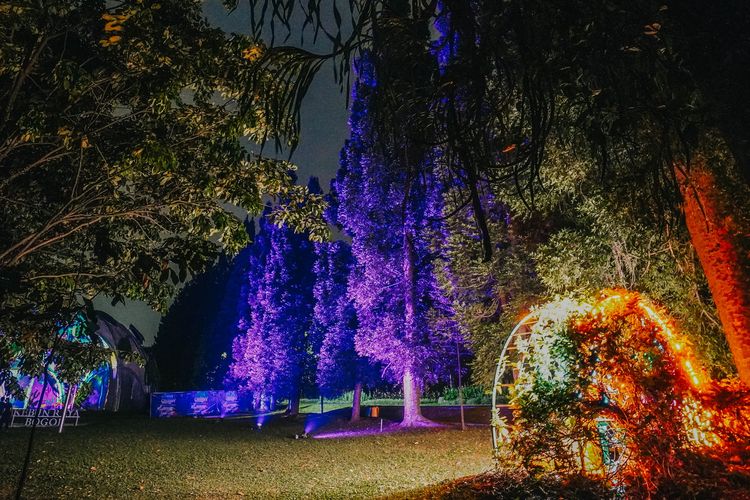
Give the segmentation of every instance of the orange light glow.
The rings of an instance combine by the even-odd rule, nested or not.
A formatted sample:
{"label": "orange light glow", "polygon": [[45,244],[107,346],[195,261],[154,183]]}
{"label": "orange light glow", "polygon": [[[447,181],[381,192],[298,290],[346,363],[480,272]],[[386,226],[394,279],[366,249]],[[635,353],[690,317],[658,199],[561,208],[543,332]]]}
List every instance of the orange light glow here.
{"label": "orange light glow", "polygon": [[[504,372],[512,377],[513,384],[503,383],[505,390],[511,385],[512,402],[533,390],[533,380],[538,377],[553,383],[569,380],[559,374],[561,369],[578,370],[578,376],[588,380],[581,388],[581,404],[586,408],[602,408],[602,413],[590,418],[605,422],[615,432],[625,436],[625,441],[612,444],[630,457],[619,465],[597,461],[596,450],[605,446],[599,443],[593,448],[586,442],[571,442],[573,455],[579,455],[582,468],[586,473],[621,474],[614,467],[622,467],[625,475],[638,476],[647,481],[652,472],[654,452],[645,448],[639,451],[639,439],[648,444],[648,419],[660,419],[674,441],[711,456],[740,464],[749,451],[739,444],[742,436],[750,436],[750,390],[736,380],[715,381],[708,375],[688,338],[679,331],[673,319],[660,308],[636,292],[621,290],[605,290],[589,301],[558,300],[532,309],[513,331],[502,354],[496,375],[496,386]],[[560,335],[569,335],[580,355],[578,365],[566,368],[563,361],[555,359],[555,350],[550,348]],[[523,425],[503,421],[492,424],[499,427],[496,445],[524,439]],[[657,395],[642,386],[659,379],[667,382]],[[512,404],[516,416],[523,416],[523,405]],[[655,400],[660,402],[661,414],[650,407]],[[506,350],[509,344],[523,345],[523,349]],[[523,334],[516,335],[522,325],[527,326]],[[506,364],[506,357],[513,355],[513,362]]]}

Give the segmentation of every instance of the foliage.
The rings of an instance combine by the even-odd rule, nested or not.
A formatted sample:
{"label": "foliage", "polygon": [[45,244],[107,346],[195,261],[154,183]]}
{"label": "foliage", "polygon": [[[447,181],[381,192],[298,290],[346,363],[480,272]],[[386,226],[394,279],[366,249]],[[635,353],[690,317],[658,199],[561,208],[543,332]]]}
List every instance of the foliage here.
{"label": "foliage", "polygon": [[[334,1],[331,24],[325,3],[316,2],[304,7],[294,0],[249,1],[256,33],[277,23],[290,30],[296,15],[304,18],[302,32],[323,33],[331,43],[331,52],[322,56],[279,46],[267,51],[260,65],[276,75],[287,98],[268,102],[270,108],[295,121],[302,95],[325,59],[339,60],[343,68],[367,52],[399,54],[398,59],[373,58],[381,91],[373,94],[369,105],[376,136],[438,147],[442,160],[428,167],[450,194],[453,207],[470,206],[480,237],[484,260],[490,261],[494,248],[481,196],[487,186],[507,203],[533,207],[545,193],[544,177],[549,178],[550,159],[561,142],[569,154],[585,156],[586,168],[555,172],[575,188],[575,179],[590,179],[606,193],[615,193],[615,200],[648,210],[664,239],[636,250],[656,251],[655,260],[669,268],[689,264],[675,284],[689,292],[668,291],[674,305],[684,302],[685,295],[701,302],[677,312],[692,328],[698,319],[708,326],[694,329],[717,372],[727,372],[726,349],[715,337],[718,330],[700,272],[692,272],[695,259],[687,252],[675,252],[677,265],[660,259],[674,241],[685,244],[679,211],[683,202],[679,178],[689,178],[699,160],[725,149],[732,161],[708,165],[713,174],[735,178],[737,183],[710,183],[714,199],[737,200],[750,184],[750,153],[748,142],[750,72],[745,64],[749,41],[742,35],[750,18],[748,3],[734,0],[708,10],[699,2],[689,0],[668,5],[652,0],[590,2],[583,0],[435,1],[353,0],[343,15]],[[736,345],[745,345],[744,328],[735,333],[733,316],[747,317],[747,304],[732,299],[748,280],[745,228],[739,227],[736,237],[723,242],[738,259],[712,259],[697,253],[708,276],[734,274],[739,281],[729,284],[718,278],[711,291],[726,333]],[[740,222],[742,208],[728,202],[719,220]],[[389,78],[402,67],[409,67],[419,78]],[[442,36],[427,41],[425,30],[433,24]],[[745,376],[746,354],[736,347],[737,360]],[[438,65],[423,65],[426,54],[437,54]],[[613,258],[634,256],[614,247]],[[640,269],[643,289],[654,291]],[[342,19],[352,18],[351,27],[342,25]]]}
{"label": "foliage", "polygon": [[77,387],[75,394],[75,399],[73,403],[74,407],[80,408],[87,399],[91,393],[93,386],[92,381],[88,381],[81,384]]}
{"label": "foliage", "polygon": [[159,369],[160,389],[167,390],[222,389],[226,384],[233,385],[230,374],[233,346],[235,339],[246,332],[250,324],[252,305],[256,300],[258,281],[262,274],[268,247],[268,234],[271,224],[271,210],[268,206],[258,221],[260,230],[256,235],[255,220],[247,220],[245,224],[251,243],[230,259],[222,253],[217,261],[204,272],[191,279],[180,291],[176,299],[162,320],[154,349]]}
{"label": "foliage", "polygon": [[320,348],[317,363],[316,381],[322,395],[329,397],[351,390],[355,383],[370,384],[377,378],[367,359],[358,355],[355,349],[355,338],[358,324],[355,308],[347,293],[349,274],[353,264],[350,245],[342,241],[316,244],[315,281],[314,291],[315,301],[311,336],[319,339]]}
{"label": "foliage", "polygon": [[228,203],[257,213],[264,195],[284,196],[292,203],[281,208],[279,216],[321,240],[328,230],[310,218],[322,212],[322,200],[292,183],[289,164],[251,154],[239,140],[261,141],[267,132],[269,115],[261,114],[257,96],[274,92],[268,75],[263,76],[267,92],[258,95],[246,86],[256,64],[247,52],[257,44],[245,37],[230,36],[208,26],[201,16],[200,1],[136,0],[114,3],[99,0],[55,0],[44,2],[19,1],[0,5],[0,160],[0,307],[0,331],[37,359],[52,348],[57,325],[70,323],[81,301],[102,293],[116,300],[131,298],[164,308],[177,285],[215,259],[220,245],[232,253],[248,241],[241,222],[227,211]]}
{"label": "foliage", "polygon": [[[446,281],[456,300],[457,317],[468,333],[476,356],[473,366],[477,378],[489,384],[504,335],[512,329],[521,313],[539,296],[563,293],[590,293],[609,286],[623,286],[647,291],[674,310],[717,375],[731,372],[731,361],[703,275],[688,242],[684,225],[674,220],[669,192],[663,192],[654,203],[652,195],[664,179],[645,176],[655,189],[638,191],[631,182],[641,177],[658,153],[647,146],[650,134],[657,134],[656,126],[644,120],[634,140],[641,149],[617,146],[620,135],[609,139],[607,177],[603,177],[601,150],[587,146],[587,132],[580,113],[585,109],[586,119],[592,119],[597,101],[587,106],[567,95],[558,97],[555,128],[546,133],[544,155],[533,183],[525,185],[535,202],[519,195],[518,185],[480,181],[480,204],[449,200],[445,212],[454,218],[447,223],[452,230],[446,238],[452,275]],[[438,56],[446,71],[462,69],[474,58],[482,58],[481,48],[462,38],[462,30],[470,29],[469,13],[454,13],[448,6],[445,20],[439,25],[442,36]],[[477,223],[477,205],[485,212],[485,234],[493,244],[491,259],[480,242],[484,235]],[[474,96],[459,93],[454,101],[459,110],[472,106]],[[522,144],[516,141],[502,151],[510,160]],[[627,181],[612,184],[609,178]]]}
{"label": "foliage", "polygon": [[[540,180],[545,189],[537,193],[534,207],[528,207],[515,195],[514,188],[503,189],[496,194],[485,194],[482,200],[494,249],[492,260],[484,263],[481,255],[480,236],[468,206],[447,220],[449,231],[443,243],[449,256],[450,268],[447,284],[457,301],[457,316],[468,330],[476,356],[473,367],[479,379],[489,384],[505,336],[515,325],[522,314],[540,297],[558,295],[586,295],[608,287],[622,287],[644,291],[674,312],[710,370],[718,376],[733,372],[732,362],[705,279],[690,243],[685,224],[677,220],[665,222],[671,215],[652,203],[648,190],[637,194],[627,186],[602,186],[595,157],[576,146],[574,137],[555,137],[549,145]],[[619,167],[610,167],[624,177],[629,174]],[[445,213],[453,214],[449,204]]]}
{"label": "foliage", "polygon": [[[230,369],[234,339],[243,331],[244,321],[248,316],[248,308],[247,297],[244,290],[254,278],[250,278],[251,269],[256,269],[257,260],[264,254],[265,244],[264,235],[256,233],[255,220],[249,220],[245,223],[252,242],[232,259],[230,271],[223,289],[223,296],[215,312],[209,335],[203,336],[201,350],[204,354],[201,360],[201,367],[199,371],[205,373],[205,383],[209,383],[213,388],[224,388],[230,380]],[[263,217],[258,222],[263,225]]]}
{"label": "foliage", "polygon": [[[249,306],[246,310],[250,317],[241,319],[244,330],[235,340],[233,348],[234,361],[230,369],[232,377],[239,382],[241,388],[253,391],[258,405],[262,403],[261,398],[286,398],[294,401],[299,399],[305,378],[309,378],[310,357],[320,349],[320,340],[310,337],[314,303],[313,289],[314,281],[313,267],[315,259],[314,247],[307,234],[297,234],[287,225],[273,225],[268,223],[263,228],[266,245],[265,254],[258,262],[258,267],[248,272],[248,279],[258,278],[256,284],[250,283],[245,292],[254,296],[247,295],[243,298]],[[309,188],[313,193],[321,193],[316,178],[311,178]]]}
{"label": "foliage", "polygon": [[702,369],[687,339],[675,329],[674,323],[636,293],[614,290],[570,308],[554,302],[541,309],[525,348],[525,357],[512,393],[515,410],[512,424],[497,423],[507,434],[500,449],[502,460],[517,461],[531,472],[542,470],[564,473],[581,472],[605,477],[614,484],[624,486],[629,495],[662,495],[672,491],[689,491],[690,487],[705,488],[711,483],[731,487],[733,471],[742,469],[747,459],[746,443],[749,438],[750,392],[739,383],[711,380]]}
{"label": "foliage", "polygon": [[[603,288],[620,287],[643,291],[670,309],[695,343],[708,368],[718,376],[733,372],[731,359],[704,276],[690,242],[684,223],[680,220],[664,221],[671,216],[649,200],[650,192],[633,193],[628,186],[602,186],[596,176],[596,160],[583,152],[575,152],[573,144],[561,139],[550,147],[541,181],[547,189],[538,196],[536,210],[532,212],[516,200],[510,203],[516,218],[527,219],[542,218],[551,222],[541,243],[532,253],[537,274],[548,295],[589,295]],[[628,175],[617,167],[612,167],[620,176]]]}
{"label": "foliage", "polygon": [[446,204],[444,214],[454,214],[446,219],[444,234],[435,244],[445,257],[447,265],[437,271],[441,285],[451,299],[456,320],[468,341],[473,353],[471,361],[471,378],[474,383],[491,385],[493,379],[496,362],[503,344],[503,339],[512,328],[519,314],[539,297],[543,291],[536,274],[535,263],[530,257],[533,244],[524,226],[511,218],[509,208],[495,197],[487,193],[481,202],[486,213],[488,230],[494,246],[492,258],[488,261],[484,259],[481,236],[468,207],[456,212],[453,206]]}
{"label": "foliage", "polygon": [[561,476],[554,474],[534,476],[517,469],[502,469],[443,483],[407,493],[394,496],[395,499],[429,499],[433,500],[494,499],[518,499],[543,500],[552,498],[561,499],[590,500],[612,498],[616,498],[616,493],[601,481],[581,475]]}
{"label": "foliage", "polygon": [[[489,404],[491,399],[491,395],[485,391],[484,386],[471,385],[469,386],[464,386],[462,390],[464,404],[472,405],[479,404]],[[438,398],[438,403],[458,403],[459,399],[459,392],[457,387],[445,387]]]}
{"label": "foliage", "polygon": [[356,261],[349,279],[349,294],[355,305],[359,326],[355,342],[358,353],[382,364],[385,378],[400,382],[409,372],[420,386],[426,382],[433,382],[445,372],[455,340],[450,305],[436,281],[435,270],[440,264],[431,248],[432,239],[440,234],[441,189],[434,178],[420,173],[423,166],[434,160],[430,152],[420,145],[408,144],[408,138],[388,138],[376,136],[369,108],[372,96],[378,92],[378,84],[368,56],[358,62],[359,79],[354,89],[350,120],[351,136],[342,152],[341,166],[334,186],[340,199],[338,220],[352,239],[352,253]]}
{"label": "foliage", "polygon": [[538,275],[546,290],[551,294],[587,296],[603,288],[621,287],[642,291],[669,308],[679,320],[684,331],[696,345],[706,365],[716,376],[726,376],[734,371],[726,340],[721,334],[720,326],[705,279],[684,230],[678,227],[666,234],[652,223],[626,212],[616,197],[590,193],[581,197],[568,213],[569,225],[551,234],[549,240],[539,247],[534,254]]}
{"label": "foliage", "polygon": [[235,330],[235,336],[232,342],[232,355],[226,382],[230,385],[236,385],[237,381],[247,379],[247,374],[241,365],[242,361],[248,362],[254,358],[251,350],[253,345],[259,345],[260,339],[252,337],[253,327],[253,317],[261,313],[255,309],[258,303],[258,291],[262,280],[263,272],[270,246],[269,236],[272,229],[266,216],[271,211],[268,205],[258,223],[258,232],[255,234],[253,225],[254,239],[252,243],[243,253],[242,260],[237,262],[241,270],[235,290],[238,294],[234,296],[227,294],[226,299],[229,303],[224,305],[231,307],[227,317],[232,319],[231,328]]}
{"label": "foliage", "polygon": [[[223,254],[217,261],[202,273],[192,278],[179,292],[175,300],[161,321],[153,350],[159,373],[158,389],[163,391],[216,389],[222,387],[223,377],[219,376],[217,381],[208,373],[219,364],[220,360],[214,357],[214,349],[229,349],[233,337],[223,338],[212,329],[219,318],[220,308],[234,264]],[[242,251],[237,258],[244,256]]]}
{"label": "foliage", "polygon": [[71,324],[58,327],[51,340],[55,350],[45,350],[45,344],[40,344],[35,337],[29,338],[23,348],[16,343],[13,336],[0,336],[0,348],[4,349],[2,361],[7,362],[0,371],[0,383],[4,384],[6,391],[11,393],[16,399],[23,400],[26,396],[18,384],[19,374],[31,377],[43,377],[47,374],[54,373],[54,377],[61,382],[68,384],[79,384],[90,371],[110,361],[115,354],[120,362],[144,364],[146,360],[137,352],[129,349],[121,350],[116,346],[112,349],[96,334],[97,326],[95,313],[91,312],[95,321],[89,321],[88,317],[81,313],[75,316]]}
{"label": "foliage", "polygon": [[[628,2],[615,0],[594,4],[584,1],[453,1],[353,0],[342,14],[335,2],[330,13],[327,4],[318,2],[305,7],[293,0],[249,1],[254,32],[283,25],[290,33],[297,15],[303,18],[302,34],[322,35],[331,42],[331,52],[319,55],[288,47],[275,47],[265,52],[261,64],[277,77],[288,98],[267,102],[271,109],[294,121],[308,84],[325,59],[339,60],[341,82],[348,78],[348,65],[368,51],[400,50],[405,64],[414,66],[430,50],[438,53],[440,65],[404,86],[391,81],[372,99],[372,111],[380,135],[397,137],[402,125],[393,115],[397,114],[412,124],[407,133],[412,141],[440,145],[448,168],[443,179],[460,201],[473,206],[487,259],[492,250],[478,201],[481,184],[488,180],[496,187],[514,186],[525,201],[534,202],[550,138],[564,129],[573,129],[580,146],[593,154],[605,178],[616,178],[610,167],[629,164],[634,174],[622,178],[638,189],[648,186],[664,206],[676,201],[677,187],[672,174],[673,162],[695,146],[694,139],[718,124],[745,123],[729,117],[726,109],[710,105],[734,100],[746,111],[741,98],[719,95],[705,82],[718,80],[706,66],[722,73],[748,77],[739,62],[747,44],[735,39],[720,48],[736,57],[716,58],[718,48],[711,34],[718,30],[724,40],[733,36],[717,29],[735,10],[748,11],[736,1],[707,13],[692,1],[670,6],[651,0]],[[443,35],[431,48],[424,38],[424,30],[433,23]],[[385,60],[374,60],[379,77],[392,71]],[[747,95],[741,85],[734,85],[736,93]],[[236,6],[240,0],[227,0],[227,5]],[[341,19],[352,19],[350,26]]]}

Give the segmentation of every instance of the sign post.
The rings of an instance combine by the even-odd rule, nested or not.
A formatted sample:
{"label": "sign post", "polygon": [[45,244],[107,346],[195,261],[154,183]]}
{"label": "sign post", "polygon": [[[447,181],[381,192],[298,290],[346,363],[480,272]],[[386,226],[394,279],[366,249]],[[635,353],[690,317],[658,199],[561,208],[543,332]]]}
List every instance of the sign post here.
{"label": "sign post", "polygon": [[[68,390],[66,396],[65,401],[62,412],[62,417],[61,417],[59,426],[58,433],[62,433],[66,416],[69,406],[71,399],[74,401],[75,394],[77,391],[77,385],[72,385]],[[77,426],[77,420],[76,423]]]}
{"label": "sign post", "polygon": [[460,410],[461,426],[461,430],[464,431],[465,429],[464,402],[463,397],[462,379],[461,374],[461,363],[459,343],[460,342],[456,341],[457,364],[458,366],[458,390]]}

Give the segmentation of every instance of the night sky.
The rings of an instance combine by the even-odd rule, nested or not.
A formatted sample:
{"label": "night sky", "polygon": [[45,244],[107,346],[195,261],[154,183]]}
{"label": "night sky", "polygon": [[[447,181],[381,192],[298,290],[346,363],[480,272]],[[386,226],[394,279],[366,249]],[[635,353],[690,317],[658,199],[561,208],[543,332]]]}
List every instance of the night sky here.
{"label": "night sky", "polygon": [[[330,181],[335,175],[338,165],[338,154],[348,134],[347,119],[346,98],[335,81],[331,67],[324,67],[318,75],[306,97],[302,110],[302,126],[300,143],[291,160],[299,167],[298,173],[299,183],[306,183],[309,176],[313,175],[319,177],[323,188],[327,190]],[[125,325],[133,325],[144,335],[146,345],[152,344],[158,328],[161,315],[143,303],[128,301],[125,305],[111,306],[108,299],[102,297],[95,300],[96,307],[108,313]],[[205,0],[204,11],[209,21],[229,32],[240,33],[248,33],[250,24],[249,10],[244,2],[239,8],[229,15],[219,0]],[[305,48],[322,52],[326,50],[325,44],[311,45],[306,43]],[[293,35],[287,43],[295,44],[300,40]],[[268,146],[266,152],[272,153],[273,148]]]}

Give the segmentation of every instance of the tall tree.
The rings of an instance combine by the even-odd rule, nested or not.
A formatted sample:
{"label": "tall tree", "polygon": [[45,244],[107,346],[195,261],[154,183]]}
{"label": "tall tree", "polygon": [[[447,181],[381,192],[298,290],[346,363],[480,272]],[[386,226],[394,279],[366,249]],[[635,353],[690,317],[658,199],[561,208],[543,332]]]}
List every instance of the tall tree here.
{"label": "tall tree", "polygon": [[241,332],[246,330],[245,319],[249,317],[249,305],[247,301],[247,294],[243,293],[244,289],[256,280],[248,275],[258,269],[258,262],[264,254],[266,246],[263,231],[256,234],[255,221],[249,218],[245,224],[252,243],[238,253],[232,260],[220,303],[216,312],[214,321],[210,328],[211,334],[204,337],[201,351],[205,354],[199,361],[207,384],[216,389],[230,385],[230,365],[232,361],[232,352],[234,340]]}
{"label": "tall tree", "polygon": [[314,289],[315,301],[312,332],[322,340],[317,363],[316,380],[322,395],[329,397],[336,396],[349,390],[353,392],[351,421],[359,420],[363,386],[372,382],[375,374],[369,361],[356,353],[355,341],[358,325],[355,307],[347,292],[347,285],[353,262],[350,245],[343,241],[316,243],[315,284]]}
{"label": "tall tree", "polygon": [[[230,36],[206,25],[199,1],[162,1],[46,0],[3,3],[0,14],[0,295],[2,342],[14,344],[14,349],[0,349],[0,370],[7,372],[9,351],[31,360],[58,344],[55,325],[70,323],[81,301],[103,293],[117,300],[130,297],[163,309],[179,283],[217,259],[219,244],[234,252],[247,241],[241,222],[225,208],[231,203],[257,213],[264,195],[304,195],[287,174],[289,164],[252,155],[239,140],[262,141],[268,132],[267,115],[258,114],[258,96],[271,96],[270,76],[261,77],[270,87],[258,94],[246,86],[262,48],[248,37]],[[282,218],[291,222],[311,221],[307,214],[287,212]]]}
{"label": "tall tree", "polygon": [[686,224],[698,258],[701,264],[740,378],[750,386],[750,183],[743,184],[740,179],[735,158],[728,155],[728,151],[721,146],[711,145],[696,154],[692,162],[685,166],[676,165],[675,169],[682,193],[682,206]]}
{"label": "tall tree", "polygon": [[258,328],[254,328],[254,320],[259,321],[262,317],[262,311],[257,309],[258,295],[263,277],[265,264],[270,247],[270,233],[273,229],[268,218],[272,208],[268,204],[258,222],[259,229],[252,245],[246,249],[242,264],[245,269],[240,275],[237,290],[237,297],[227,296],[225,306],[230,310],[231,326],[235,331],[235,337],[232,342],[232,360],[229,366],[229,384],[251,388],[254,392],[254,402],[256,407],[263,406],[265,396],[257,389],[262,380],[263,363],[267,360],[264,356],[264,344]]}
{"label": "tall tree", "polygon": [[[180,291],[175,301],[162,319],[154,350],[161,377],[161,390],[221,389],[227,381],[233,342],[240,332],[247,330],[250,307],[248,300],[255,300],[254,292],[249,292],[248,287],[255,290],[264,257],[267,250],[266,230],[262,229],[256,236],[254,220],[246,220],[245,224],[251,243],[231,259],[222,253],[217,261],[204,272],[193,278]],[[261,220],[262,225],[271,212],[269,207]]]}
{"label": "tall tree", "polygon": [[[390,42],[401,46],[407,60],[416,61],[426,49],[416,26],[428,19],[445,23],[451,33],[442,40],[454,45],[452,61],[444,71],[415,82],[417,87],[433,87],[420,96],[384,82],[375,107],[382,134],[399,132],[389,119],[395,112],[424,117],[428,127],[414,127],[411,132],[441,144],[448,164],[446,180],[462,201],[473,206],[487,261],[494,250],[479,202],[479,187],[487,180],[495,187],[512,184],[522,201],[532,205],[541,187],[539,180],[551,138],[571,132],[576,147],[594,152],[604,186],[628,185],[635,191],[648,191],[657,210],[667,213],[680,211],[705,274],[741,379],[750,383],[750,300],[746,291],[750,286],[748,199],[750,180],[748,128],[750,124],[750,75],[746,62],[750,49],[750,6],[742,0],[732,0],[708,9],[696,0],[668,4],[653,0],[591,2],[559,0],[464,1],[460,0],[402,2],[398,0],[362,0],[349,3],[353,29],[342,28],[340,11],[334,6],[336,26],[327,26],[322,2],[305,11],[308,27],[328,33],[334,50],[323,56],[282,48],[268,51],[262,65],[276,73],[293,99],[267,102],[271,106],[283,101],[283,112],[292,117],[313,74],[326,58],[343,58],[342,68],[361,51],[376,47],[381,26],[395,27]],[[272,0],[268,15],[288,27],[298,4],[293,0]],[[259,31],[267,20],[262,14],[254,25]],[[267,3],[249,0],[253,9]]]}
{"label": "tall tree", "polygon": [[359,60],[359,76],[354,88],[350,121],[351,135],[342,153],[342,165],[334,185],[340,198],[339,220],[352,239],[352,252],[356,261],[349,280],[349,293],[355,304],[359,325],[356,338],[356,352],[382,364],[386,377],[402,384],[404,396],[404,426],[419,425],[423,420],[420,408],[420,393],[425,383],[436,380],[446,363],[453,359],[447,350],[452,340],[442,320],[450,315],[434,275],[434,256],[430,248],[431,239],[438,231],[441,206],[440,190],[432,175],[420,175],[419,168],[433,159],[429,149],[414,147],[375,135],[369,108],[372,95],[377,92],[379,83],[372,64],[367,58]]}
{"label": "tall tree", "polygon": [[[306,368],[310,366],[309,358],[315,348],[311,341],[310,332],[314,302],[313,291],[314,278],[313,267],[315,257],[313,244],[305,233],[296,233],[287,225],[266,224],[268,249],[260,269],[258,285],[248,287],[248,292],[255,292],[255,299],[248,299],[250,316],[248,328],[235,342],[234,363],[232,367],[232,375],[241,382],[241,386],[254,392],[258,404],[263,400],[286,398],[289,402],[288,411],[292,414],[298,413],[301,394]],[[321,193],[316,179],[312,178],[308,187],[313,193]]]}
{"label": "tall tree", "polygon": [[444,209],[445,215],[454,214],[446,219],[444,234],[436,243],[448,264],[439,268],[439,279],[451,299],[455,317],[472,349],[471,370],[472,382],[488,387],[492,385],[498,358],[503,346],[502,340],[515,325],[519,313],[538,301],[545,291],[538,278],[532,254],[535,244],[534,232],[538,236],[543,230],[530,231],[528,226],[536,226],[540,220],[525,221],[516,211],[516,218],[511,218],[511,209],[495,196],[485,193],[481,198],[494,248],[491,260],[485,260],[481,234],[474,220],[471,207],[454,207],[449,200]]}
{"label": "tall tree", "polygon": [[161,320],[153,351],[159,370],[159,390],[191,390],[208,388],[204,366],[206,354],[204,350],[205,346],[213,342],[212,335],[213,326],[223,295],[230,269],[230,265],[226,256],[222,255],[217,262],[189,281],[179,292],[174,302]]}

